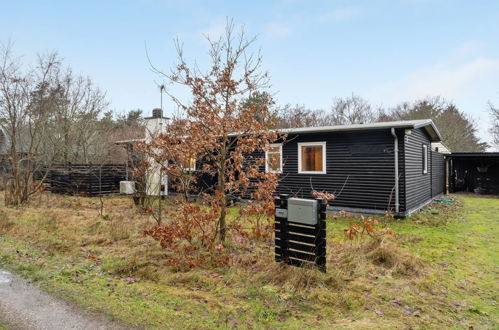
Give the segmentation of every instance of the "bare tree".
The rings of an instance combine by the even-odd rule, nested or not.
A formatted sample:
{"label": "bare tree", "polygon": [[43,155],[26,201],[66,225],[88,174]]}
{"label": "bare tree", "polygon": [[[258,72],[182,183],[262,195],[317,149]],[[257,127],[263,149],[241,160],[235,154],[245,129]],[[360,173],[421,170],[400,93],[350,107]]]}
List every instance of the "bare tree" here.
{"label": "bare tree", "polygon": [[277,127],[282,128],[314,127],[320,126],[324,126],[328,124],[327,117],[323,110],[316,110],[308,109],[302,105],[297,105],[293,106],[289,104],[287,104],[277,110],[278,114],[277,115]]}
{"label": "bare tree", "polygon": [[28,70],[24,69],[19,58],[13,56],[11,44],[2,46],[0,57],[0,115],[2,119],[1,123],[3,130],[6,134],[9,142],[9,149],[8,156],[12,176],[7,185],[6,204],[18,205],[28,200],[29,196],[40,188],[42,180],[35,184],[34,176],[41,161],[52,161],[56,152],[54,147],[55,153],[40,153],[41,149],[48,144],[44,139],[48,130],[47,123],[50,117],[49,109],[51,101],[48,91],[54,78],[55,70],[59,62],[56,53],[38,57],[38,64],[34,69]]}
{"label": "bare tree", "polygon": [[[269,85],[267,72],[261,72],[261,55],[249,52],[255,39],[246,37],[243,29],[237,34],[233,22],[228,20],[224,35],[215,41],[208,38],[210,45],[209,52],[211,67],[203,73],[196,65],[188,66],[178,41],[177,46],[179,63],[169,75],[156,70],[172,83],[186,87],[190,91],[192,102],[185,102],[168,92],[183,113],[173,119],[164,135],[153,141],[149,148],[158,151],[157,161],[170,160],[166,170],[169,175],[186,172],[193,158],[203,162],[197,170],[214,178],[216,182],[211,188],[212,194],[203,196],[216,216],[217,235],[220,241],[224,241],[227,233],[227,208],[232,200],[241,196],[248,195],[269,205],[272,201],[272,193],[277,182],[277,175],[273,173],[262,173],[259,169],[265,160],[249,156],[254,152],[265,150],[279,135],[268,128],[274,126],[272,113],[269,109],[273,103],[269,93],[262,93]],[[252,98],[258,98],[258,102],[246,102]]]}
{"label": "bare tree", "polygon": [[369,123],[376,122],[378,118],[378,112],[364,99],[359,96],[351,94],[352,96],[345,98],[336,98],[329,112],[326,116],[326,120],[329,125],[343,125]]}
{"label": "bare tree", "polygon": [[64,162],[87,162],[91,161],[93,157],[98,156],[104,148],[102,148],[104,132],[100,131],[98,119],[102,112],[108,105],[103,92],[99,88],[95,87],[90,79],[75,75],[67,68],[65,72],[59,72],[57,80],[52,88],[51,93],[55,99],[54,105],[51,110],[51,119],[50,123],[54,133],[58,138],[58,145],[63,146],[62,155],[60,160]]}
{"label": "bare tree", "polygon": [[106,104],[103,93],[94,87],[88,79],[74,78],[69,69],[63,74],[61,61],[56,53],[38,56],[37,66],[29,69],[13,54],[11,44],[1,46],[0,61],[0,124],[9,144],[8,157],[11,175],[6,196],[7,204],[18,205],[24,202],[41,187],[52,164],[57,161],[67,161],[70,155],[74,158],[82,154],[84,159],[88,159],[89,147],[92,143],[96,149],[102,146],[95,139],[95,129],[92,125],[97,115]]}
{"label": "bare tree", "polygon": [[344,125],[366,123],[377,122],[379,115],[379,110],[374,108],[364,99],[356,95],[344,98],[336,98],[332,106],[329,111],[308,109],[303,106],[297,106],[286,105],[278,109],[278,127],[282,128],[311,127],[335,125]]}

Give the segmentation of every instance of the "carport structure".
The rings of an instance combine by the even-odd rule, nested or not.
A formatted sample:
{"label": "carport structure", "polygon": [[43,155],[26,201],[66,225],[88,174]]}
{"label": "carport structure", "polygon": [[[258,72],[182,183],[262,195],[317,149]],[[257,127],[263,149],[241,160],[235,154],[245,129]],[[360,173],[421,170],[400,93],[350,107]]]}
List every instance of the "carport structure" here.
{"label": "carport structure", "polygon": [[448,173],[449,177],[449,192],[472,192],[480,194],[499,194],[499,152],[482,152],[480,153],[453,153],[447,156],[449,169]]}

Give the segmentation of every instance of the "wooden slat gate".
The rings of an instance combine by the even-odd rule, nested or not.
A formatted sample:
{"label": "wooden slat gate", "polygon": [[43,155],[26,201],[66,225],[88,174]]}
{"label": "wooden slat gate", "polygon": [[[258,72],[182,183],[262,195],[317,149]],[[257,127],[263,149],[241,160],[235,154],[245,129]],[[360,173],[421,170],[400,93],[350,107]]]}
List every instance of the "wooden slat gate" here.
{"label": "wooden slat gate", "polygon": [[275,260],[278,262],[284,262],[290,265],[298,266],[311,265],[316,265],[321,271],[326,272],[326,201],[322,199],[317,199],[318,203],[317,221],[317,225],[308,225],[301,223],[288,221],[287,211],[288,209],[288,195],[280,195],[280,199],[275,199],[275,207],[277,211],[275,217]]}

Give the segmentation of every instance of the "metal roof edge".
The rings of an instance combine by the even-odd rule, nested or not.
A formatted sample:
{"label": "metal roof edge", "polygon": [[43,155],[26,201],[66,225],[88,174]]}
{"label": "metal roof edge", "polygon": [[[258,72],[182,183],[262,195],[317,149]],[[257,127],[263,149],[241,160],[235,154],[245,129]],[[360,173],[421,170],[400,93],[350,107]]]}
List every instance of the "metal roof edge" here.
{"label": "metal roof edge", "polygon": [[[427,127],[431,127],[431,128],[437,139],[432,139],[432,142],[437,142],[442,141],[442,137],[438,129],[434,123],[433,120],[429,119],[425,119],[427,120],[424,120],[420,123],[415,125],[414,127],[415,129],[419,128],[423,128],[423,127],[428,131]],[[432,135],[429,131],[430,136]]]}
{"label": "metal roof edge", "polygon": [[330,132],[337,131],[351,131],[364,130],[377,129],[400,128],[412,128],[414,129],[431,127],[431,131],[427,130],[433,142],[443,141],[440,133],[431,119],[424,119],[422,120],[394,121],[392,122],[381,122],[366,124],[339,125],[333,126],[306,127],[277,129],[278,132],[291,134],[310,133]]}

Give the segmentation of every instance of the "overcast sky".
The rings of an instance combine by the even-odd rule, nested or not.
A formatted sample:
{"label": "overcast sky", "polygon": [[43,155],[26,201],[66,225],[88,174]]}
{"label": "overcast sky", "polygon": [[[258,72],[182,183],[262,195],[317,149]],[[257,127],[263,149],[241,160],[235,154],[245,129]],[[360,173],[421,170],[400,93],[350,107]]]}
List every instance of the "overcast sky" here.
{"label": "overcast sky", "polygon": [[[188,57],[203,63],[207,48],[202,34],[215,36],[223,31],[226,17],[233,17],[236,24],[244,24],[249,35],[258,35],[257,45],[262,51],[265,69],[270,72],[278,104],[302,104],[311,108],[328,108],[335,98],[358,94],[376,105],[392,106],[401,101],[440,95],[452,101],[478,121],[482,139],[488,141],[488,126],[487,101],[499,103],[499,1],[416,0],[380,1],[305,1],[293,0],[271,1],[168,1],[164,0],[80,1],[10,1],[0,0],[0,42],[13,41],[16,52],[31,60],[35,53],[56,50],[77,73],[90,76],[98,86],[107,91],[113,109],[119,112],[140,108],[148,112],[159,105],[159,94],[156,84],[162,80],[150,70],[145,53],[146,44],[153,63],[166,70],[174,64],[176,55],[172,40],[177,37],[183,41]],[[172,110],[172,105],[167,103],[168,111]]]}

